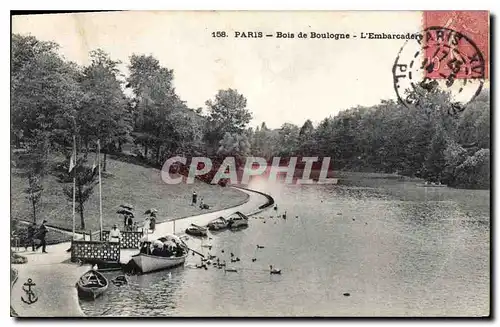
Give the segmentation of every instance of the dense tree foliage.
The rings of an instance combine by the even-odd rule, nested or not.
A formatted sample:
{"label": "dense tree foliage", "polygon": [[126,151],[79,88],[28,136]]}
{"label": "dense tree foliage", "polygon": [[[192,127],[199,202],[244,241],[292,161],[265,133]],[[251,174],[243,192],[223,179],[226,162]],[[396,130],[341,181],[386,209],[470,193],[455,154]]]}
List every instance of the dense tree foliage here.
{"label": "dense tree foliage", "polygon": [[301,128],[286,123],[279,129],[271,131],[267,129],[262,133],[263,128],[258,129],[255,133],[252,144],[252,152],[266,157],[277,156],[327,156],[332,158],[334,168],[341,170],[393,173],[409,176],[420,177],[433,182],[441,182],[452,186],[474,188],[488,188],[490,179],[490,158],[489,154],[490,140],[490,102],[488,92],[483,92],[460,113],[453,114],[454,105],[447,94],[435,90],[431,92],[420,90],[419,103],[409,108],[393,101],[383,101],[378,105],[371,107],[358,107],[343,111],[334,117],[329,117],[320,122],[315,129],[308,120]]}
{"label": "dense tree foliage", "polygon": [[205,140],[209,147],[209,152],[213,151],[212,148],[218,150],[219,142],[225,137],[226,133],[233,134],[243,135],[246,126],[250,121],[252,116],[246,107],[247,101],[243,95],[239,94],[237,90],[231,89],[221,90],[215,95],[215,100],[207,100],[206,104],[208,111],[208,117],[206,125]]}

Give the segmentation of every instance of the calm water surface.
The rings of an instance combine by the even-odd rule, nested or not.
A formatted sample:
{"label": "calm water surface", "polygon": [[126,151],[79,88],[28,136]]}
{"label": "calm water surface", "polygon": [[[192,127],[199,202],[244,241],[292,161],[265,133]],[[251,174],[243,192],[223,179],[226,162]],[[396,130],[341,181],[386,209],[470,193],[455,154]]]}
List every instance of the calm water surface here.
{"label": "calm water surface", "polygon": [[[210,267],[207,271],[194,268],[200,258],[190,256],[185,266],[168,271],[129,277],[129,286],[117,287],[111,284],[107,294],[93,302],[80,302],[86,315],[125,316],[397,316],[489,315],[489,191],[458,190],[443,188],[419,188],[409,182],[392,182],[378,187],[322,185],[298,186],[271,185],[254,181],[250,187],[270,194],[275,198],[280,214],[287,210],[287,219],[276,218],[276,212],[271,209],[251,218],[249,228],[236,232],[226,231],[211,235],[212,253],[229,262],[230,251],[240,258],[240,262],[230,264],[239,271],[232,273]],[[268,268],[270,264],[282,269],[282,275],[270,275]],[[122,273],[108,273],[107,277],[111,278]],[[264,249],[257,250],[256,244],[265,245]],[[201,242],[196,241],[201,250]]]}

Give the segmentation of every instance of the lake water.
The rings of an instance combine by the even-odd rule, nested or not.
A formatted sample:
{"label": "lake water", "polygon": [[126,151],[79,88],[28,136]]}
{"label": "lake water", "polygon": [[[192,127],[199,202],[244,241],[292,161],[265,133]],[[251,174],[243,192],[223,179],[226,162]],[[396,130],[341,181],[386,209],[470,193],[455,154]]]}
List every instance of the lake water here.
{"label": "lake water", "polygon": [[[128,276],[129,284],[120,288],[111,284],[107,294],[93,302],[80,302],[86,315],[124,316],[393,316],[480,316],[489,314],[490,282],[490,230],[489,191],[415,187],[415,182],[386,181],[369,187],[360,182],[349,185],[319,185],[303,186],[268,184],[254,180],[250,187],[270,194],[275,198],[280,214],[287,210],[287,219],[276,218],[276,212],[270,209],[251,218],[249,228],[236,232],[226,231],[211,235],[212,253],[225,260],[239,272],[231,273],[211,267],[207,270],[194,268],[200,258],[190,256],[185,266],[171,270],[139,276]],[[282,269],[282,275],[270,275],[269,264]],[[230,251],[242,261],[230,264]],[[111,278],[122,273],[108,273],[107,277]],[[256,248],[257,243],[266,247],[260,250]]]}

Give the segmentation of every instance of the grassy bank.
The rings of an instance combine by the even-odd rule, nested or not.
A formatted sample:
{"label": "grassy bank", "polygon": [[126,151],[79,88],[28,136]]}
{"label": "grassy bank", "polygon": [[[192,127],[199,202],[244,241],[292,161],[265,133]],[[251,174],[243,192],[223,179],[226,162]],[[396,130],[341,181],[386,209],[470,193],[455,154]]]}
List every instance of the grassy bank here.
{"label": "grassy bank", "polygon": [[[47,245],[56,244],[63,242],[70,241],[72,236],[56,230],[50,229],[46,236],[46,241]],[[20,240],[20,248],[24,247],[25,243],[25,240],[27,240],[27,234],[28,224],[19,224],[16,228],[16,233]],[[28,249],[31,250],[31,246],[28,246]]]}
{"label": "grassy bank", "polygon": [[[106,177],[102,181],[103,224],[105,229],[110,228],[114,223],[123,224],[123,218],[116,213],[119,205],[125,203],[131,204],[135,207],[136,221],[143,223],[144,217],[143,212],[150,208],[158,209],[157,221],[160,222],[182,217],[214,211],[238,205],[247,200],[248,195],[238,190],[210,185],[197,181],[193,184],[186,184],[168,185],[161,179],[160,170],[115,160],[108,160]],[[51,225],[72,229],[72,203],[64,196],[62,186],[54,176],[48,175],[45,179],[41,205],[38,215],[37,222],[46,219]],[[24,192],[27,187],[27,180],[15,175],[15,168],[11,177],[11,219],[32,220],[32,214],[31,205]],[[99,229],[99,209],[98,186],[96,186],[92,195],[85,206],[85,222],[87,231]],[[197,191],[198,199],[203,198],[205,203],[210,205],[210,210],[203,210],[191,205],[192,191]],[[77,212],[77,228],[80,228],[80,218]]]}

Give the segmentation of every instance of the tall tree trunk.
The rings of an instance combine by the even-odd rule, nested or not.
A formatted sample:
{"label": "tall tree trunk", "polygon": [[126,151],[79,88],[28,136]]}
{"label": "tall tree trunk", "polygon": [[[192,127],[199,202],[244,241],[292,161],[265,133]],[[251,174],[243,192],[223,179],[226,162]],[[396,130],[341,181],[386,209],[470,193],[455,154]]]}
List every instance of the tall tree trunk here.
{"label": "tall tree trunk", "polygon": [[32,202],[33,218],[33,222],[36,223],[36,205],[35,201],[32,200],[31,202]]}
{"label": "tall tree trunk", "polygon": [[81,227],[82,230],[85,230],[84,212],[84,208],[83,205],[80,205],[79,211],[80,211]]}

